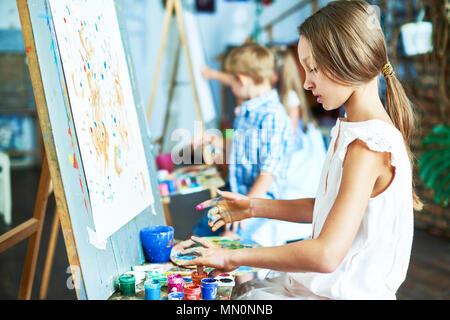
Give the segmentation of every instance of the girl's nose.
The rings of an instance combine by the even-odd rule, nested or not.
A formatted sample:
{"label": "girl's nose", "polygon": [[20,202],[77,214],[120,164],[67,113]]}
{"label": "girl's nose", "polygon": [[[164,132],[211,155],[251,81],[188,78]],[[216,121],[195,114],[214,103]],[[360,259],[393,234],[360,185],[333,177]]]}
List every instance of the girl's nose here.
{"label": "girl's nose", "polygon": [[309,80],[307,76],[306,77],[304,82],[304,86],[303,86],[305,90],[307,90],[311,91],[313,88],[313,83]]}

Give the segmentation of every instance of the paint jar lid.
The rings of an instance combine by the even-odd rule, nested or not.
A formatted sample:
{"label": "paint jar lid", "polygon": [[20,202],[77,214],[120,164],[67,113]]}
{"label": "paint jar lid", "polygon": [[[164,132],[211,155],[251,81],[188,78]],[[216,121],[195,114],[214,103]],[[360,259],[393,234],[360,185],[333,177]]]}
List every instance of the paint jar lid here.
{"label": "paint jar lid", "polygon": [[221,287],[226,286],[235,286],[235,281],[230,277],[222,277],[224,278],[217,279],[218,285],[219,286]]}
{"label": "paint jar lid", "polygon": [[135,282],[137,283],[141,283],[145,278],[146,277],[145,272],[141,271],[127,271],[129,272],[125,272],[124,275],[133,275],[135,278]]}
{"label": "paint jar lid", "polygon": [[151,279],[146,281],[145,280],[144,286],[145,288],[152,289],[159,289],[161,286],[161,284],[158,279]]}
{"label": "paint jar lid", "polygon": [[218,283],[216,279],[212,278],[205,278],[201,280],[201,283],[202,287],[207,288],[213,288],[218,286]]}
{"label": "paint jar lid", "polygon": [[124,274],[119,277],[119,282],[122,284],[130,284],[135,283],[135,276],[131,274]]}

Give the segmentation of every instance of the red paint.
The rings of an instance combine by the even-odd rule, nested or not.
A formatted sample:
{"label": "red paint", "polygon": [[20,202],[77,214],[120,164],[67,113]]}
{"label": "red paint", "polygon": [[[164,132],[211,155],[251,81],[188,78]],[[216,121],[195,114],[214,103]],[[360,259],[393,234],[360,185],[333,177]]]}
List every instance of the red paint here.
{"label": "red paint", "polygon": [[201,289],[200,286],[192,284],[188,284],[184,286],[184,300],[200,300],[201,293]]}
{"label": "red paint", "polygon": [[79,181],[82,192],[84,193],[82,182],[81,177],[79,177]]}
{"label": "red paint", "polygon": [[84,70],[86,73],[86,65],[84,65]]}
{"label": "red paint", "polygon": [[64,21],[66,24],[66,18],[64,16]]}
{"label": "red paint", "polygon": [[88,209],[86,199],[84,199],[84,202],[87,213],[88,211]]}
{"label": "red paint", "polygon": [[26,53],[28,53],[32,51],[33,49],[33,47],[31,46],[27,46],[26,49]]}
{"label": "red paint", "polygon": [[74,161],[73,165],[75,169],[78,169],[78,165],[76,156],[75,153],[73,157]]}

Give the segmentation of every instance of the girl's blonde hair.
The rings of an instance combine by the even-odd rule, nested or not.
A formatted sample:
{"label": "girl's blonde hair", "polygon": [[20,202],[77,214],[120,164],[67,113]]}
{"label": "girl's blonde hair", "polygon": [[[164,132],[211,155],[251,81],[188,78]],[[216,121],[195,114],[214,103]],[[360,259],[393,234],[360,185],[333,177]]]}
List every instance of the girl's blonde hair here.
{"label": "girl's blonde hair", "polygon": [[[411,103],[407,97],[403,88],[389,64],[385,39],[374,8],[364,1],[354,0],[350,1],[334,1],[329,3],[307,19],[299,28],[300,35],[308,39],[311,45],[311,52],[317,68],[334,80],[347,85],[361,85],[375,78],[382,72],[386,79],[386,110],[394,124],[402,134],[412,166],[413,158],[409,145],[410,140],[415,124],[415,118]],[[415,210],[421,210],[423,205],[413,189],[413,202]]]}
{"label": "girl's blonde hair", "polygon": [[290,91],[294,91],[299,98],[300,102],[299,109],[300,107],[300,117],[303,123],[303,131],[307,133],[308,127],[309,122],[316,124],[313,117],[308,104],[302,84],[295,57],[291,50],[288,48],[282,58],[282,65],[279,72],[278,89],[281,101],[283,105],[287,108],[289,103],[288,99]]}

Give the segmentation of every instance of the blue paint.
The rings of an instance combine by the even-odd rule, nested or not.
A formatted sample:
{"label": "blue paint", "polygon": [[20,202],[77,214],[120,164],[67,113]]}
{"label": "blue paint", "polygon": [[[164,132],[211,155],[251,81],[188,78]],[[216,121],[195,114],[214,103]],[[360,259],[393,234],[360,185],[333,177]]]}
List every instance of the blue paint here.
{"label": "blue paint", "polygon": [[105,69],[107,67],[106,62],[105,60],[104,65]]}
{"label": "blue paint", "polygon": [[182,300],[184,297],[184,293],[182,292],[172,292],[168,294],[168,300]]}
{"label": "blue paint", "polygon": [[216,300],[218,283],[216,279],[210,278],[205,278],[201,280],[201,285],[202,299],[205,300]]}
{"label": "blue paint", "polygon": [[102,80],[104,80],[104,76],[105,75],[101,74]]}
{"label": "blue paint", "polygon": [[95,26],[97,32],[98,30],[98,28],[96,23]]}
{"label": "blue paint", "polygon": [[141,229],[140,233],[140,237],[144,252],[145,255],[148,261],[154,263],[160,263],[169,262],[170,256],[171,251],[173,246],[174,228],[169,226],[152,226]]}
{"label": "blue paint", "polygon": [[161,284],[158,279],[149,279],[151,280],[147,280],[144,284],[145,292],[145,299],[148,300],[160,300],[161,298]]}

